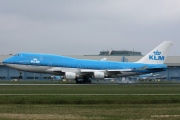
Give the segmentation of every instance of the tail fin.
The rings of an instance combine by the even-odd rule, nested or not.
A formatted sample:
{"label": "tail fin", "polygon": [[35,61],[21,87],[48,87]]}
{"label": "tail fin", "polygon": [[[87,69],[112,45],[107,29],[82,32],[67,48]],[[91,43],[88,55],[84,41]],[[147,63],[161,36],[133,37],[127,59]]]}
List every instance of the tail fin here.
{"label": "tail fin", "polygon": [[170,49],[171,45],[174,45],[172,44],[173,42],[171,41],[165,41],[162,43],[153,50],[146,55],[138,61],[137,62],[137,63],[141,63],[154,64],[163,64],[166,58],[167,54]]}

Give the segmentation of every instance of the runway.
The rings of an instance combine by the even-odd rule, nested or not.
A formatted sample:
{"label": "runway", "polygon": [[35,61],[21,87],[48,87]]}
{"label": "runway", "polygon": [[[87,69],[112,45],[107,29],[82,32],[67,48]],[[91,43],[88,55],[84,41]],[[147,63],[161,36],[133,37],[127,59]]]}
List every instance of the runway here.
{"label": "runway", "polygon": [[0,84],[0,86],[72,86],[85,85],[91,85],[89,84]]}
{"label": "runway", "polygon": [[0,96],[172,96],[176,95],[180,96],[180,94],[0,94]]}
{"label": "runway", "polygon": [[146,86],[150,85],[151,86],[166,85],[178,85],[176,86],[180,85],[180,83],[172,83],[166,84],[168,83],[156,84],[151,83],[153,84],[148,83],[147,85],[147,83],[143,84],[133,83],[121,83],[109,84],[45,84],[47,83],[43,84],[38,84],[40,83],[36,84],[23,84],[25,83],[20,84],[16,83],[18,84],[14,83],[3,83],[1,84],[0,85],[1,86],[93,86],[94,85],[94,86],[98,85],[102,86],[100,85],[104,86],[102,85],[108,85],[112,86],[121,85],[136,86]]}

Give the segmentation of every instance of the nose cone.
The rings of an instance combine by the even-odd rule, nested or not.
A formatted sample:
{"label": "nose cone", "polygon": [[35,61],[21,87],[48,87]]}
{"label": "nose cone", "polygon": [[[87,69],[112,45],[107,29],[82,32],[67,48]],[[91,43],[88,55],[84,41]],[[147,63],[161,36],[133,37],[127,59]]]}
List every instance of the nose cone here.
{"label": "nose cone", "polygon": [[1,63],[5,64],[8,63],[8,59],[6,59]]}
{"label": "nose cone", "polygon": [[5,66],[9,66],[7,65],[9,64],[6,59],[2,62]]}
{"label": "nose cone", "polygon": [[11,64],[12,62],[11,58],[6,58],[8,59],[5,59],[2,63],[6,65],[7,64]]}

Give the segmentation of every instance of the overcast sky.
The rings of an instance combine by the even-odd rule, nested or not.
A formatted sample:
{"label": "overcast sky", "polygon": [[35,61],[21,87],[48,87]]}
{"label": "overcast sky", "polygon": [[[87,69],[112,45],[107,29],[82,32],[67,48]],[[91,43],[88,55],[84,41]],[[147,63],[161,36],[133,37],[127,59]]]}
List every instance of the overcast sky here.
{"label": "overcast sky", "polygon": [[78,55],[99,54],[100,51],[113,49],[114,50],[131,50],[140,51],[144,54],[146,54],[154,48],[164,41],[173,41],[174,44],[169,54],[171,56],[180,56],[180,0],[0,0],[0,54],[7,54],[21,52],[26,52],[47,53],[63,55]]}

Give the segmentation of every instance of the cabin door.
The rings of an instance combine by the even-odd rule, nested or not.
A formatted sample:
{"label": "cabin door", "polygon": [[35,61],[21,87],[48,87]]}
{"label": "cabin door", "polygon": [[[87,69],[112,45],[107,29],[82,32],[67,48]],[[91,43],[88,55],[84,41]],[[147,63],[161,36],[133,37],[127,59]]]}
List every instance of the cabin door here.
{"label": "cabin door", "polygon": [[25,60],[24,62],[23,60],[24,65],[29,65],[29,61]]}
{"label": "cabin door", "polygon": [[43,55],[40,55],[40,60],[43,60]]}
{"label": "cabin door", "polygon": [[48,66],[51,67],[52,67],[52,62],[49,62]]}

